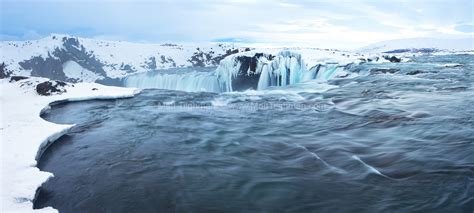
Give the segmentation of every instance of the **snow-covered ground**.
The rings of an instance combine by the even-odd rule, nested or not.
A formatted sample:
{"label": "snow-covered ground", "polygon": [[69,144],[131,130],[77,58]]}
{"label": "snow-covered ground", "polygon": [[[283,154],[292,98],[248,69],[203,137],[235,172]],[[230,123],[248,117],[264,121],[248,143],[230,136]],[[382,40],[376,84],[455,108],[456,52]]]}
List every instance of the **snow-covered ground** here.
{"label": "snow-covered ground", "polygon": [[93,83],[78,83],[73,86],[66,86],[67,92],[59,95],[45,96],[41,96],[36,93],[35,87],[37,84],[49,80],[44,78],[31,78],[11,83],[6,79],[0,79],[1,94],[0,99],[1,108],[0,121],[1,143],[0,141],[1,164],[0,177],[1,179],[0,212],[58,212],[50,207],[38,210],[33,210],[32,202],[34,198],[37,188],[53,174],[41,171],[36,167],[36,158],[39,150],[64,134],[73,126],[69,125],[61,125],[48,122],[40,118],[40,112],[52,102],[60,100],[68,100],[72,101],[92,99],[106,99],[131,97],[140,91],[136,89],[130,88],[109,87]]}

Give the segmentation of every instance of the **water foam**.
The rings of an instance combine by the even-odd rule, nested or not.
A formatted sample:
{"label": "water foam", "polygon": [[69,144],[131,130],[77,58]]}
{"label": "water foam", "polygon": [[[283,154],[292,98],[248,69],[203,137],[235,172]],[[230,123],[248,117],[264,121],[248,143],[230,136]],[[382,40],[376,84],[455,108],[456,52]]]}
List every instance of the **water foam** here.
{"label": "water foam", "polygon": [[366,163],[361,159],[357,156],[356,155],[352,155],[352,158],[358,161],[363,165],[371,172],[384,177],[391,179],[391,178],[385,175],[375,168]]}

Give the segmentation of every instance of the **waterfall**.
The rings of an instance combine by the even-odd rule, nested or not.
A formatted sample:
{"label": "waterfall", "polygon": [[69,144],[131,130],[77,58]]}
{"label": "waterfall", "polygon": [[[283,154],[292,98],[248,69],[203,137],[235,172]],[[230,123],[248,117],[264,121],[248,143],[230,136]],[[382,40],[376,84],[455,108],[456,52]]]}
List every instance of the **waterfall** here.
{"label": "waterfall", "polygon": [[322,65],[320,69],[315,78],[315,79],[322,80],[330,80],[339,75],[344,74],[343,72],[345,68],[344,66],[339,66],[339,65],[335,63],[331,63],[323,66]]}
{"label": "waterfall", "polygon": [[142,73],[128,76],[124,80],[125,87],[152,88],[187,91],[190,92],[224,92],[241,91],[249,89],[262,90],[272,87],[283,87],[313,80],[327,81],[339,76],[346,75],[345,66],[334,63],[319,64],[308,69],[300,54],[288,51],[283,51],[275,55],[260,53],[246,52],[242,54],[231,55],[223,59],[216,70],[208,72],[189,71],[190,68],[185,71],[171,73],[164,71]]}
{"label": "waterfall", "polygon": [[[222,60],[216,72],[219,78],[219,82],[223,91],[232,91],[246,89],[253,89],[262,90],[271,87],[283,87],[317,79],[318,80],[326,81],[345,74],[345,67],[335,63],[319,64],[309,69],[308,70],[300,54],[288,51],[283,51],[274,56],[267,54],[258,53],[242,55],[233,55]],[[241,82],[251,82],[255,79],[256,85],[246,85],[243,87],[238,84]]]}
{"label": "waterfall", "polygon": [[218,82],[217,77],[214,72],[200,72],[194,71],[192,72],[174,73],[172,74],[142,73],[129,76],[124,79],[124,84],[126,87],[147,88],[165,89],[172,90],[179,90],[191,92],[221,92],[220,86]]}
{"label": "waterfall", "polygon": [[253,85],[249,88],[239,88],[242,89],[264,89],[273,86],[285,86],[299,83],[303,81],[306,70],[306,66],[300,54],[288,51],[283,51],[274,56],[269,54],[257,53],[253,55],[233,55],[222,60],[216,72],[219,77],[221,87],[228,91],[238,90],[238,88],[234,88],[240,79],[256,79],[257,84]]}

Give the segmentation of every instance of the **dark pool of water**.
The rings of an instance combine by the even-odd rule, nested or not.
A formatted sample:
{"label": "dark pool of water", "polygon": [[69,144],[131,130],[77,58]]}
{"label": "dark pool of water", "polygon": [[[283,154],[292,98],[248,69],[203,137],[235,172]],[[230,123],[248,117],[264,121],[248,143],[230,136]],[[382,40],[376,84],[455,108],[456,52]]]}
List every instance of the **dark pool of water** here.
{"label": "dark pool of water", "polygon": [[[63,212],[310,212],[472,212],[474,207],[474,100],[472,58],[461,58],[456,62],[464,62],[464,67],[446,68],[438,64],[455,59],[435,58],[421,59],[414,63],[398,66],[401,70],[394,74],[378,74],[362,75],[354,79],[340,79],[329,82],[339,87],[323,92],[294,88],[282,91],[231,93],[192,93],[162,90],[146,90],[134,98],[105,101],[89,101],[54,105],[44,118],[55,123],[77,123],[71,132],[62,137],[46,150],[39,162],[39,169],[54,173],[55,177],[44,183],[34,204],[35,208],[51,206]],[[413,70],[424,71],[415,75],[406,75]],[[394,66],[390,65],[362,65],[367,66]]]}

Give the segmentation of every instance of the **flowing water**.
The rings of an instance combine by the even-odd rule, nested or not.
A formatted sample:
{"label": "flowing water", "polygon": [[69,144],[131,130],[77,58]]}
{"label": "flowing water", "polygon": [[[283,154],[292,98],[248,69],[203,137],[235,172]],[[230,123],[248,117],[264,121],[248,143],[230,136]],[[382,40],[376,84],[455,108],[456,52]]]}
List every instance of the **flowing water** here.
{"label": "flowing water", "polygon": [[53,105],[51,111],[43,116],[46,120],[57,123],[77,124],[72,130],[49,147],[39,161],[39,169],[54,173],[55,177],[43,184],[34,203],[35,208],[51,206],[62,212],[394,212],[473,212],[474,206],[474,57],[465,55],[449,56],[420,57],[409,63],[365,64],[350,67],[351,77],[332,78],[327,81],[318,79],[284,87],[272,87],[265,90],[221,93],[195,92],[149,89],[133,98],[104,101],[88,101]]}

